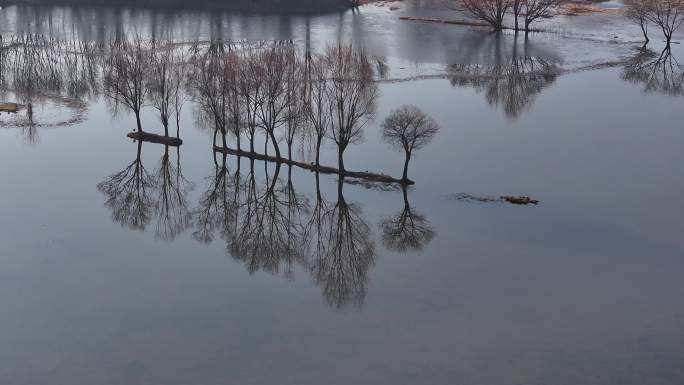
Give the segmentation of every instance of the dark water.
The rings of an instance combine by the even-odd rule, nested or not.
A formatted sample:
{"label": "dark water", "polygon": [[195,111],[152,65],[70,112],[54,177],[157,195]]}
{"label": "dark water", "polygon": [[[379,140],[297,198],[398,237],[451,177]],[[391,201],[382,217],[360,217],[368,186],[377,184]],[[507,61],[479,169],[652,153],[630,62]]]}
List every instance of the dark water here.
{"label": "dark water", "polygon": [[[365,142],[350,146],[344,156],[347,168],[401,175],[404,156],[381,141],[380,122],[393,108],[414,103],[441,124],[441,131],[411,162],[410,175],[417,183],[406,191],[339,182],[338,177],[247,159],[213,153],[211,129],[201,122],[196,102],[185,103],[180,120],[181,148],[132,141],[124,135],[135,129],[135,117],[95,89],[72,87],[74,78],[56,76],[60,85],[16,81],[21,72],[9,61],[4,68],[2,101],[33,100],[33,125],[24,114],[0,116],[0,383],[5,384],[558,384],[679,384],[684,382],[684,304],[683,179],[681,71],[655,54],[639,54],[631,40],[614,44],[602,36],[533,35],[529,40],[442,25],[402,23],[386,8],[363,8],[360,13],[301,18],[69,8],[7,8],[0,11],[4,38],[41,35],[54,38],[53,45],[77,42],[107,42],[115,36],[151,35],[188,43],[219,38],[271,44],[276,40],[318,52],[339,41],[354,41],[390,69],[379,85],[377,118],[365,126]],[[149,204],[149,212],[126,211],[126,194],[106,193],[112,177],[131,165],[141,171],[132,191]],[[541,202],[535,207],[462,198],[528,194]],[[148,132],[163,133],[156,111],[145,106],[141,124]],[[256,208],[262,231],[242,232],[249,207]],[[242,202],[237,213],[210,196],[225,185],[229,202]],[[335,165],[337,149],[329,142],[323,146],[322,163]],[[308,229],[322,223],[343,237],[326,237]],[[540,62],[554,67],[553,73],[524,72]],[[207,230],[207,202],[214,202],[214,226]],[[297,147],[294,157],[311,162],[311,154]],[[398,12],[429,14],[435,11],[406,7]],[[584,67],[616,61],[611,67],[589,70]],[[675,46],[671,60],[683,57]]]}

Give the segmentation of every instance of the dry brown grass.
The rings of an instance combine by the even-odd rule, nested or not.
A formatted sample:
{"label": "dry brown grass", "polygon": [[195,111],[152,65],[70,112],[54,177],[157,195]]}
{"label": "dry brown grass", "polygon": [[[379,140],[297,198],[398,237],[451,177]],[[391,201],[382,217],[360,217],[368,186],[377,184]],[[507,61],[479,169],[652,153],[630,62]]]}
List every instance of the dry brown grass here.
{"label": "dry brown grass", "polygon": [[568,2],[563,5],[560,10],[558,14],[569,16],[578,16],[586,14],[595,13],[599,13],[606,12],[607,10],[593,4],[589,3]]}

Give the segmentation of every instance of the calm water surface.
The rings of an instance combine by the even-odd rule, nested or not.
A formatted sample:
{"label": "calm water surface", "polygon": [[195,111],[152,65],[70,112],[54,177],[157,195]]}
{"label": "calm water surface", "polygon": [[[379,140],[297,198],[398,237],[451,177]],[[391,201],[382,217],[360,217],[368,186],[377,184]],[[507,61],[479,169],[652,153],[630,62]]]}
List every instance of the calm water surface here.
{"label": "calm water surface", "polygon": [[[63,41],[106,41],[114,36],[169,34],[178,41],[193,42],[218,38],[254,41],[288,40],[318,50],[339,40],[360,43],[390,68],[380,83],[377,119],[365,126],[365,141],[346,150],[346,167],[400,175],[403,157],[381,141],[379,121],[400,104],[416,104],[443,126],[435,140],[414,156],[409,173],[417,184],[406,191],[338,182],[338,178],[293,168],[228,156],[213,154],[211,133],[199,122],[196,103],[187,102],[181,116],[181,148],[132,141],[124,135],[135,128],[135,117],[121,108],[115,115],[110,100],[96,92],[89,96],[55,92],[35,98],[35,126],[23,125],[22,116],[0,115],[0,384],[41,384],[462,384],[473,385],[680,384],[684,382],[684,249],[683,102],[678,89],[629,75],[628,60],[638,48],[628,39],[615,44],[600,33],[589,38],[534,35],[528,41],[466,29],[396,21],[399,13],[429,14],[433,11],[407,7],[393,14],[386,8],[363,8],[361,13],[293,18],[67,8],[7,8],[0,11],[4,38],[39,33]],[[249,202],[250,190],[280,214],[261,213],[271,231],[235,242],[219,228],[206,229],[207,198],[222,180]],[[146,216],[122,212],[119,196],[103,193],[102,185],[134,163],[156,182],[142,196],[154,204],[167,185],[183,199],[172,200],[171,223],[153,207]],[[327,213],[327,225],[349,224],[344,241],[292,235],[293,223],[311,223],[318,209]],[[556,65],[557,75],[525,78],[525,87],[500,74],[516,56]],[[283,242],[322,243],[322,248],[354,246],[338,259],[283,252]],[[519,206],[463,199],[465,193],[477,197],[526,194],[540,200],[539,206]],[[141,119],[146,131],[163,132],[156,112],[147,106]],[[408,212],[413,220],[404,234],[387,230]],[[464,65],[499,76],[463,77]],[[336,149],[327,143],[321,162],[335,164]],[[2,101],[13,101],[15,85],[4,82]],[[620,59],[626,63],[590,71],[584,67]],[[297,147],[296,158],[311,161],[310,154]],[[239,252],[246,244],[258,252]],[[676,47],[672,56],[684,58]]]}

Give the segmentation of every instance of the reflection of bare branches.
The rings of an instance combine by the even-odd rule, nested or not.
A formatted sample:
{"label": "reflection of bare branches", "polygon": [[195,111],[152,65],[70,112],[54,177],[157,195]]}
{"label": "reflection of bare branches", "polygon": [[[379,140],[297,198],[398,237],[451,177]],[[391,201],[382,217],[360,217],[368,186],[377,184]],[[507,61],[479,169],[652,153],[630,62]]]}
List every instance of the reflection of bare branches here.
{"label": "reflection of bare branches", "polygon": [[380,222],[383,243],[387,249],[400,252],[415,251],[419,251],[434,238],[435,233],[429,221],[423,215],[411,208],[408,199],[407,189],[403,188],[404,202],[404,207],[402,211],[395,215]]}
{"label": "reflection of bare branches", "polygon": [[[177,235],[187,229],[191,222],[191,215],[187,200],[187,194],[192,188],[192,183],[185,179],[181,172],[180,163],[180,158],[175,167],[170,160],[169,151],[169,146],[165,146],[165,151],[155,172],[154,177],[158,191],[158,195],[155,207],[155,213],[157,220],[155,236],[160,239],[167,240],[172,240]],[[180,156],[179,148],[176,156]]]}
{"label": "reflection of bare branches", "polygon": [[556,67],[542,59],[526,57],[524,58],[514,58],[505,65],[492,65],[488,66],[472,65],[453,65],[449,67],[452,85],[473,87],[479,92],[484,92],[488,103],[493,106],[501,105],[508,117],[515,118],[532,104],[536,96],[557,79]]}
{"label": "reflection of bare branches", "polygon": [[[350,303],[362,305],[366,294],[368,269],[372,266],[375,249],[369,226],[363,219],[361,210],[356,204],[347,204],[341,191],[344,183],[341,179],[338,184],[338,198],[336,204],[327,212],[322,214],[315,208],[314,213],[320,217],[314,220],[317,225],[321,219],[327,221],[326,226],[317,236],[328,238],[316,245],[318,250],[311,258],[310,269],[315,281],[322,289],[323,295],[327,302],[336,307],[342,307]],[[326,205],[320,205],[322,210]]]}
{"label": "reflection of bare branches", "polygon": [[645,49],[640,49],[629,61],[624,67],[621,76],[626,81],[637,84],[643,84],[645,93],[654,92],[675,96],[683,95],[684,85],[684,66],[680,65],[672,55],[668,46],[659,55],[651,50]]}
{"label": "reflection of bare branches", "polygon": [[217,231],[226,240],[232,239],[237,223],[237,211],[239,202],[240,182],[240,178],[239,169],[231,176],[227,166],[227,158],[224,154],[220,164],[216,162],[216,167],[213,175],[209,178],[209,186],[200,200],[199,207],[196,211],[196,229],[193,235],[196,240],[207,243],[212,241]]}
{"label": "reflection of bare branches", "polygon": [[554,83],[559,73],[558,68],[550,62],[541,58],[528,56],[527,38],[523,44],[523,52],[519,54],[517,38],[514,44],[510,59],[504,58],[501,49],[501,40],[497,38],[494,49],[494,64],[490,65],[456,64],[448,67],[452,86],[473,87],[478,92],[483,92],[488,103],[494,107],[501,105],[506,116],[510,118],[516,118],[533,103],[535,98],[547,87]]}
{"label": "reflection of bare branches", "polygon": [[144,230],[151,220],[154,204],[150,193],[157,186],[154,176],[150,175],[142,164],[141,153],[143,143],[138,141],[136,159],[123,170],[111,176],[96,187],[107,197],[105,206],[112,211],[112,219],[123,226],[136,230]]}
{"label": "reflection of bare branches", "polygon": [[265,271],[275,275],[283,269],[286,275],[290,275],[294,264],[302,258],[301,242],[303,212],[306,212],[306,202],[294,190],[290,181],[286,186],[282,186],[278,178],[281,166],[276,166],[276,171],[270,182],[267,177],[265,191],[259,191],[257,187],[252,166],[245,189],[244,200],[240,208],[240,219],[238,229],[228,248],[232,255],[246,265],[249,272]]}

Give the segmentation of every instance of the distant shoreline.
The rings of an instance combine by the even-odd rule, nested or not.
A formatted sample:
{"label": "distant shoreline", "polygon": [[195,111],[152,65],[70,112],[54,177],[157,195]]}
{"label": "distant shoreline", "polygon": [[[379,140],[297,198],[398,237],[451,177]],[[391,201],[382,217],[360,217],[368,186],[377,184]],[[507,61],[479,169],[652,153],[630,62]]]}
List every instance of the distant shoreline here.
{"label": "distant shoreline", "polygon": [[6,0],[0,0],[0,8],[6,8],[10,6],[42,6],[46,7],[59,6],[108,7],[123,7],[141,9],[153,8],[160,9],[208,10],[259,13],[267,14],[271,13],[314,14],[343,11],[352,8],[352,0],[194,0],[190,1],[186,0]]}

